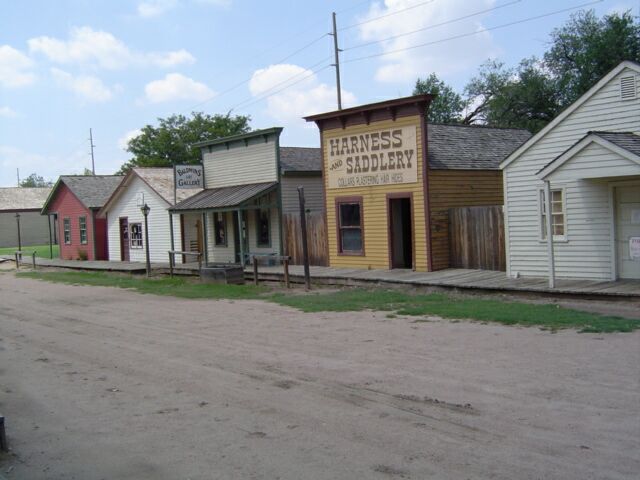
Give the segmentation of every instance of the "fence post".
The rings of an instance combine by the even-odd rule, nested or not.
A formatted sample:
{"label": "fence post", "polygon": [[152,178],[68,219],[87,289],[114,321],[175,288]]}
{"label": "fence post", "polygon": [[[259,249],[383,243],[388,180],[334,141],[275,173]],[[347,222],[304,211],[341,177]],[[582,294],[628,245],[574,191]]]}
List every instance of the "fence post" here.
{"label": "fence post", "polygon": [[286,286],[286,288],[290,288],[289,269],[289,260],[290,259],[286,258],[283,260],[284,272],[284,278]]}
{"label": "fence post", "polygon": [[36,270],[36,254],[35,250],[32,254],[32,259],[33,269]]}
{"label": "fence post", "polygon": [[253,259],[253,268],[254,284],[257,285],[258,285],[258,260],[256,256],[254,254]]}
{"label": "fence post", "polygon": [[6,438],[5,425],[5,421],[4,416],[0,416],[0,450],[6,452],[8,451],[8,446]]}
{"label": "fence post", "polygon": [[19,257],[18,252],[15,252],[15,258],[16,266],[16,270],[19,270]]}

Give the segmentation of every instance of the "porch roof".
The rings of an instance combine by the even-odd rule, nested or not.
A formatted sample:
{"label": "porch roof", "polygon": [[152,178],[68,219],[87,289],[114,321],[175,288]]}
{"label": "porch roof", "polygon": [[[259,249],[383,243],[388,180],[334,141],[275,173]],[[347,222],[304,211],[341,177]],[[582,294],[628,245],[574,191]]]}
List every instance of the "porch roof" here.
{"label": "porch roof", "polygon": [[182,212],[198,210],[204,210],[227,209],[240,206],[253,199],[268,192],[277,186],[278,182],[267,182],[261,183],[239,185],[203,190],[197,194],[179,203],[169,210],[173,212]]}

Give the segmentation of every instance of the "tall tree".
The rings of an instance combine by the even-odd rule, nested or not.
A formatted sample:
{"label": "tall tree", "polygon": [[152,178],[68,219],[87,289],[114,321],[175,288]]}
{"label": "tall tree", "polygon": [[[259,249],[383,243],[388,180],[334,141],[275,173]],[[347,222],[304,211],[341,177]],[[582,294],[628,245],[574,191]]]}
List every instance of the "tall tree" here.
{"label": "tall tree", "polygon": [[418,78],[413,91],[413,95],[424,94],[431,94],[435,96],[429,108],[427,119],[429,122],[442,123],[458,123],[461,119],[461,114],[465,104],[461,96],[443,81],[439,79],[435,73],[431,73],[427,78],[423,79]]}
{"label": "tall tree", "polygon": [[462,123],[467,124],[486,123],[491,114],[492,103],[502,92],[504,88],[508,83],[513,72],[505,67],[503,63],[493,60],[489,60],[482,65],[478,74],[469,81],[465,88],[466,106]]}
{"label": "tall tree", "polygon": [[32,173],[27,177],[22,180],[19,185],[20,187],[29,188],[39,188],[52,187],[53,183],[45,180],[42,176],[35,174],[37,173]]}
{"label": "tall tree", "polygon": [[610,70],[625,59],[640,62],[640,22],[628,12],[622,14],[614,13],[598,19],[593,11],[583,11],[573,15],[567,23],[553,31],[551,35],[551,46],[544,56],[545,65],[558,83],[558,89],[562,94],[560,101],[562,107],[569,105],[585,92]]}
{"label": "tall tree", "polygon": [[124,173],[134,166],[148,167],[165,167],[177,164],[192,164],[201,162],[200,150],[196,149],[190,149],[190,145],[196,142],[250,132],[250,116],[210,115],[199,112],[193,112],[189,118],[183,115],[175,115],[165,118],[158,118],[158,126],[147,125],[142,128],[141,134],[133,138],[128,142],[127,151],[133,154],[133,158],[122,166],[119,173]]}

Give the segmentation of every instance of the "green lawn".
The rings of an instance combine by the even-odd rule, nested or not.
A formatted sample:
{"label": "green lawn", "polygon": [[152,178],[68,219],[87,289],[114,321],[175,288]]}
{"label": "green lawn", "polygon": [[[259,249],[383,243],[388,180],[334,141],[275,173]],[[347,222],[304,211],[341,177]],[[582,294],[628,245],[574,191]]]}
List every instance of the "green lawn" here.
{"label": "green lawn", "polygon": [[632,319],[602,315],[563,308],[558,306],[513,302],[439,294],[409,294],[393,290],[356,288],[329,292],[315,292],[306,294],[294,293],[289,294],[275,293],[266,286],[205,284],[190,278],[147,278],[128,275],[99,272],[25,272],[18,276],[60,283],[115,287],[133,289],[144,294],[168,295],[185,298],[228,299],[260,299],[295,308],[305,312],[319,312],[326,311],[343,312],[368,310],[387,311],[389,319],[399,315],[415,316],[417,322],[424,321],[426,316],[436,316],[448,319],[464,319],[500,323],[506,325],[534,326],[555,331],[561,329],[572,328],[582,332],[629,332],[640,328],[640,318]]}
{"label": "green lawn", "polygon": [[[27,254],[31,254],[35,249],[36,253],[36,256],[44,258],[50,258],[50,250],[49,245],[40,245],[36,246],[24,246],[21,250]],[[0,249],[0,255],[9,255],[13,256],[18,249],[17,247],[4,247]],[[57,258],[59,255],[59,245],[53,245],[53,258]]]}

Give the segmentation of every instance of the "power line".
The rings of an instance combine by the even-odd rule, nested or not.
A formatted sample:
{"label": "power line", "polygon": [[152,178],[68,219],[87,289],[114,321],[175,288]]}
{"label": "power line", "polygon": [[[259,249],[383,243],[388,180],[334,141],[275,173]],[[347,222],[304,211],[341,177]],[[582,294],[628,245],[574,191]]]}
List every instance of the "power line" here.
{"label": "power line", "polygon": [[423,31],[435,28],[466,19],[513,5],[522,1],[523,0],[514,0],[514,1],[490,8],[482,10],[463,16],[439,23],[430,25],[419,29],[378,40],[355,45],[350,47],[344,48],[343,51],[347,51],[357,49],[391,40],[399,38]]}
{"label": "power line", "polygon": [[349,29],[378,20],[384,18],[404,12],[424,5],[432,3],[437,0],[428,0],[423,2],[398,10],[370,19],[343,27],[339,30],[341,31]]}
{"label": "power line", "polygon": [[538,15],[492,27],[478,30],[429,42],[424,43],[380,53],[355,58],[343,61],[343,63],[349,63],[388,55],[418,48],[446,42],[448,41],[475,35],[523,23],[581,8],[603,2],[605,0],[595,0],[595,1],[578,5],[573,7],[558,10],[544,14]]}

